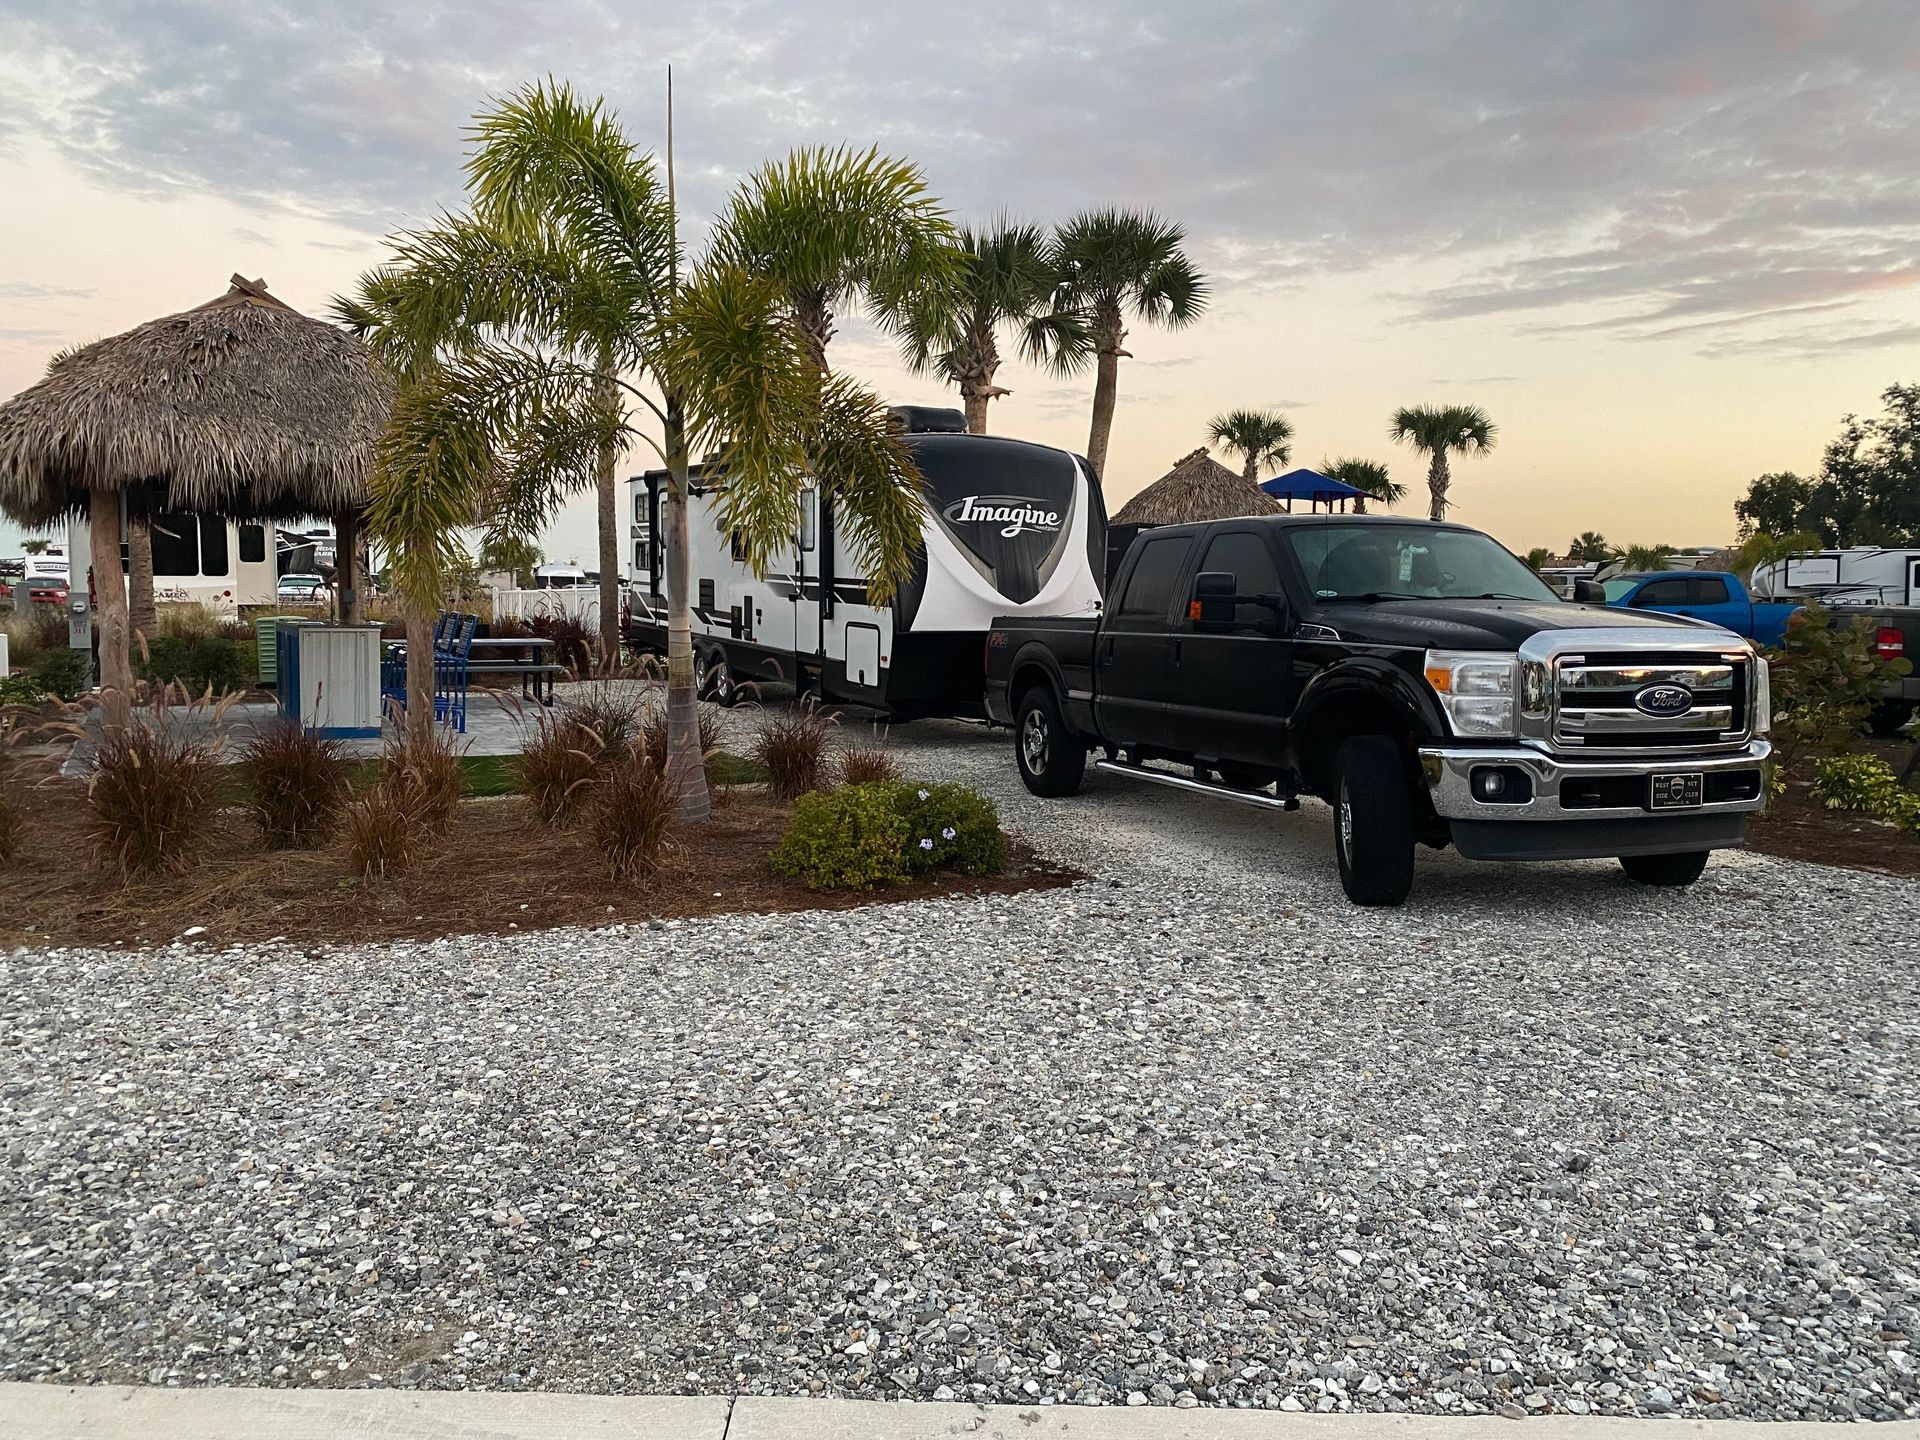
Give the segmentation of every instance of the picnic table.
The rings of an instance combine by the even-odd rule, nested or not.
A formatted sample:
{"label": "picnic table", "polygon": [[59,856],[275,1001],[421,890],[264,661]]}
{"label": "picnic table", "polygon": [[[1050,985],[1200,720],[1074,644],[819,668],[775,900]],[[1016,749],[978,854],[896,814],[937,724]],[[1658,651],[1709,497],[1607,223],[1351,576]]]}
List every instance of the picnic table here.
{"label": "picnic table", "polygon": [[550,638],[523,636],[519,637],[477,637],[472,640],[466,668],[469,674],[518,675],[521,680],[522,695],[546,706],[553,706],[555,678],[566,673],[566,667],[550,659],[556,643]]}

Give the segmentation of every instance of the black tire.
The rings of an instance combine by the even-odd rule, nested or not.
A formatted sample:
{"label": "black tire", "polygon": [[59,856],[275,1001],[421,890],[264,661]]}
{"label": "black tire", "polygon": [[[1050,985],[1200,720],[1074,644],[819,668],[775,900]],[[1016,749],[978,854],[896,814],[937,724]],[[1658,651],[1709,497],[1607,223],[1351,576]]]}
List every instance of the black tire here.
{"label": "black tire", "polygon": [[1015,752],[1020,775],[1027,788],[1037,796],[1056,797],[1071,795],[1080,789],[1087,758],[1085,746],[1067,731],[1058,703],[1050,687],[1036,686],[1023,693],[1014,712]]}
{"label": "black tire", "polygon": [[1686,887],[1701,877],[1708,862],[1710,852],[1698,851],[1681,853],[1627,856],[1619,857],[1620,864],[1629,878],[1643,885],[1663,887]]}
{"label": "black tire", "polygon": [[1341,884],[1349,900],[1361,906],[1398,906],[1406,900],[1412,886],[1415,831],[1412,799],[1406,771],[1398,746],[1386,736],[1361,736],[1344,741],[1337,754],[1334,794],[1335,850]]}
{"label": "black tire", "polygon": [[1888,738],[1901,734],[1902,730],[1914,713],[1914,707],[1908,702],[1885,702],[1875,706],[1869,714],[1868,729],[1875,737]]}
{"label": "black tire", "polygon": [[715,651],[708,660],[705,694],[713,703],[730,708],[738,701],[738,685],[723,651]]}

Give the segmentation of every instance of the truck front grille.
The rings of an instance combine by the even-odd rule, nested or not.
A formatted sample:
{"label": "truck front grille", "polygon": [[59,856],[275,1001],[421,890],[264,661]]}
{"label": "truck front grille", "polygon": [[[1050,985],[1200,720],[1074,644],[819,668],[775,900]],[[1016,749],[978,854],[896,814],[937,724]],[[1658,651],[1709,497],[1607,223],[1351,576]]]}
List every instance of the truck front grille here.
{"label": "truck front grille", "polygon": [[[1590,753],[1710,750],[1743,744],[1748,739],[1749,662],[1736,656],[1656,656],[1625,654],[1560,657],[1557,666],[1551,740],[1554,747]],[[1679,714],[1648,713],[1641,705],[1641,696],[1656,696],[1661,687],[1683,688],[1691,698],[1691,706]]]}

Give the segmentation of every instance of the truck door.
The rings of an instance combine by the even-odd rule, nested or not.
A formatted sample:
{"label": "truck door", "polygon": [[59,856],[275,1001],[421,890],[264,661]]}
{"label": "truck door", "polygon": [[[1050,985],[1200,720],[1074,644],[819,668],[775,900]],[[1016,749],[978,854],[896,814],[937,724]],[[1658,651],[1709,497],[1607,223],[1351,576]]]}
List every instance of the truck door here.
{"label": "truck door", "polygon": [[1749,606],[1733,602],[1726,580],[1716,575],[1701,576],[1677,574],[1648,581],[1632,598],[1629,608],[1645,608],[1699,619],[1744,634],[1750,629],[1752,616]]}
{"label": "truck door", "polygon": [[1174,612],[1184,601],[1183,582],[1194,539],[1190,533],[1142,539],[1118,600],[1109,609],[1096,635],[1094,680],[1099,728],[1115,745],[1179,749],[1178,728],[1168,697],[1168,668]]}
{"label": "truck door", "polygon": [[[1250,604],[1235,606],[1233,630],[1200,629],[1189,613],[1178,624],[1170,646],[1168,697],[1181,709],[1186,748],[1200,758],[1256,767],[1278,765],[1290,703],[1292,641],[1284,612]],[[1278,565],[1268,537],[1252,530],[1231,530],[1212,534],[1191,574],[1226,571],[1236,576],[1236,593],[1271,595],[1282,592]]]}

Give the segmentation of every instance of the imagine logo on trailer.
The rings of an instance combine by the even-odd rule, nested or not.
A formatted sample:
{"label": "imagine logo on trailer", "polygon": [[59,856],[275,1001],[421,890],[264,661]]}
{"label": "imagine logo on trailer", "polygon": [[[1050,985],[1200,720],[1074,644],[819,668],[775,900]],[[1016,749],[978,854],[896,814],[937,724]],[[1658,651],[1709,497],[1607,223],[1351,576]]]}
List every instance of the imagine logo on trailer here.
{"label": "imagine logo on trailer", "polygon": [[1012,538],[1026,531],[1059,531],[1061,518],[1058,512],[1038,508],[1026,498],[1003,496],[969,496],[945,507],[942,514],[950,523],[969,523],[998,525],[1002,536]]}

